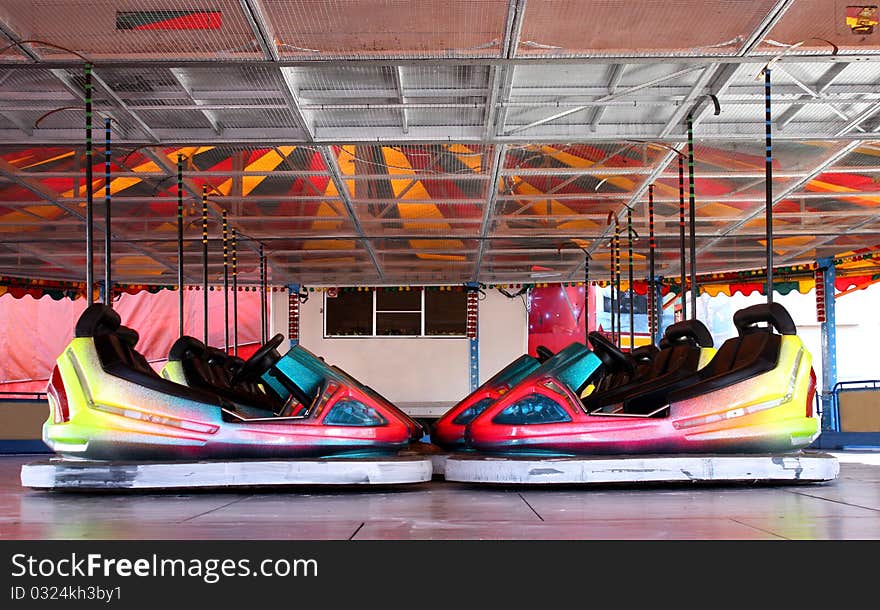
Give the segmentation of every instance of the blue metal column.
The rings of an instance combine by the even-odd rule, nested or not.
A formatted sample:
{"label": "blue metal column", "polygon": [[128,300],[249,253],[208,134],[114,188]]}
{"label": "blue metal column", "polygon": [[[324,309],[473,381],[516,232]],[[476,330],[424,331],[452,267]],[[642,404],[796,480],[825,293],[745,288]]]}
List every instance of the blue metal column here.
{"label": "blue metal column", "polygon": [[[291,330],[295,327],[298,335],[299,324],[300,320],[298,319],[289,319],[289,347],[292,348],[298,345],[299,341],[298,338],[293,338]],[[289,298],[296,298],[296,316],[299,316],[299,302],[300,284],[289,284],[288,287]]]}
{"label": "blue metal column", "polygon": [[825,301],[826,319],[821,324],[822,374],[822,385],[821,400],[823,412],[822,417],[822,429],[830,431],[840,431],[838,415],[834,410],[833,389],[837,382],[837,353],[836,330],[835,288],[836,270],[831,258],[824,258],[817,261],[822,274],[822,278],[825,292]]}
{"label": "blue metal column", "polygon": [[480,386],[479,379],[479,301],[480,285],[476,283],[470,283],[466,285],[468,290],[467,297],[467,319],[466,326],[469,345],[469,359],[468,363],[469,375],[469,385],[471,393]]}
{"label": "blue metal column", "polygon": [[469,339],[469,360],[470,382],[470,391],[472,392],[476,390],[479,386],[479,338]]}

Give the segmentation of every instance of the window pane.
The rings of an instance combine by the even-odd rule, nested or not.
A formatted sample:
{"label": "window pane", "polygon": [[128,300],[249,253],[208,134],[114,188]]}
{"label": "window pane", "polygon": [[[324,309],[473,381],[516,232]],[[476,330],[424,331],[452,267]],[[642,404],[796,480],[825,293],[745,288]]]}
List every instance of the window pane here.
{"label": "window pane", "polygon": [[325,301],[326,329],[327,335],[349,336],[372,335],[372,293],[368,291],[361,292],[355,291],[340,291],[336,297],[327,297]]}
{"label": "window pane", "polygon": [[383,313],[377,312],[376,317],[377,335],[392,335],[396,336],[413,335],[418,336],[421,332],[421,313]]}
{"label": "window pane", "polygon": [[377,298],[376,307],[377,311],[421,311],[421,290],[411,290],[407,291],[379,289],[377,292]]}
{"label": "window pane", "polygon": [[[633,304],[634,302],[634,314],[647,314],[647,296],[638,295],[634,295]],[[620,297],[620,308],[622,313],[629,313],[630,309],[630,304],[628,291],[622,291]],[[603,307],[605,311],[611,311],[611,301],[610,296],[603,296]]]}
{"label": "window pane", "polygon": [[458,292],[436,291],[429,290],[425,292],[426,319],[425,324],[425,335],[453,335],[460,336],[466,334],[466,307],[467,297],[464,291]]}

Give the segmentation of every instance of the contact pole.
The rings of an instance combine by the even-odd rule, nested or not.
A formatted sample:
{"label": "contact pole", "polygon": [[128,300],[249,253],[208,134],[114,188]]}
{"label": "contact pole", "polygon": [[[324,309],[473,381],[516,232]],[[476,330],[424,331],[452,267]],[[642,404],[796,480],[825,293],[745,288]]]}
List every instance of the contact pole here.
{"label": "contact pole", "polygon": [[222,213],[222,230],[223,252],[223,267],[224,277],[223,286],[224,308],[224,350],[229,354],[229,300],[228,296],[229,282],[229,271],[228,267],[229,261],[228,236],[228,213],[225,209]]}
{"label": "contact pole", "polygon": [[88,306],[94,303],[93,287],[94,283],[94,245],[93,241],[94,207],[92,187],[93,183],[92,119],[92,64],[86,63],[84,76],[86,132],[86,182],[85,186],[86,192],[86,225],[85,229],[86,249],[86,284],[85,289]]}
{"label": "contact pole", "polygon": [[615,302],[617,325],[617,344],[619,348],[622,342],[621,297],[621,258],[620,254],[621,250],[620,239],[620,223],[615,215],[614,250],[615,248],[615,268],[616,284],[615,288],[616,296]]}
{"label": "contact pole", "polygon": [[184,336],[184,291],[183,270],[184,266],[183,247],[183,155],[177,154],[177,194],[178,198],[177,215],[177,273],[178,307],[179,336]]}
{"label": "contact pole", "polygon": [[[614,288],[616,284],[615,267],[615,254],[614,239],[612,235],[610,242],[610,303],[611,337],[612,342],[616,343],[616,339],[615,292]],[[612,223],[612,213],[609,211],[608,224]]]}
{"label": "contact pole", "polygon": [[584,310],[585,338],[585,345],[589,345],[588,341],[589,331],[589,292],[590,270],[590,258],[589,254],[585,254],[584,273]]}
{"label": "contact pole", "polygon": [[695,193],[693,123],[691,114],[687,118],[688,142],[688,160],[689,182],[689,237],[691,292],[691,319],[697,319],[697,313],[696,308],[698,288],[696,281],[696,266],[695,209]]}
{"label": "contact pole", "polygon": [[680,244],[680,277],[681,291],[680,295],[682,312],[682,320],[687,319],[687,309],[686,305],[687,289],[687,273],[685,249],[685,196],[684,167],[684,160],[683,156],[679,155],[678,160],[679,186],[679,222]]}
{"label": "contact pole", "polygon": [[629,317],[630,350],[634,349],[634,294],[633,243],[632,209],[628,207],[627,212],[628,251],[628,281]]}
{"label": "contact pole", "polygon": [[202,194],[202,243],[203,265],[203,300],[204,314],[203,318],[204,326],[204,341],[205,345],[209,345],[208,300],[208,221],[207,185],[203,185]]}
{"label": "contact pole", "polygon": [[267,319],[266,300],[265,277],[265,261],[263,244],[261,243],[259,247],[260,271],[260,290],[261,331],[262,344],[267,341]]}
{"label": "contact pole", "polygon": [[656,247],[654,225],[654,185],[650,184],[648,188],[649,242],[649,266],[648,289],[649,332],[652,342],[657,333],[657,328],[658,324],[655,297],[655,253]]}
{"label": "contact pole", "polygon": [[104,239],[105,257],[104,290],[104,304],[108,306],[112,307],[112,297],[113,293],[112,274],[111,235],[111,119],[106,117],[105,122],[105,199],[104,222],[105,226]]}
{"label": "contact pole", "polygon": [[232,270],[233,314],[233,354],[238,357],[238,292],[237,269],[237,238],[236,229],[233,228],[231,232],[231,248]]}
{"label": "contact pole", "polygon": [[766,295],[768,304],[773,303],[773,277],[774,255],[772,244],[773,240],[773,183],[772,150],[771,95],[771,71],[769,67],[764,69],[765,77],[765,125],[766,149],[765,172],[765,220],[766,242]]}

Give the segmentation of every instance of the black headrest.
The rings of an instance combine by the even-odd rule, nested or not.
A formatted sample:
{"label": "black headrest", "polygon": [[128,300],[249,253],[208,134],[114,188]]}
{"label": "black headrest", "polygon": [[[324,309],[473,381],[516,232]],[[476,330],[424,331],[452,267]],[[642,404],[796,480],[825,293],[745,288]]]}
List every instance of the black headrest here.
{"label": "black headrest", "polygon": [[181,361],[190,358],[204,355],[207,349],[204,343],[194,337],[188,336],[181,336],[172,346],[169,351],[169,361]]}
{"label": "black headrest", "polygon": [[96,303],[87,307],[78,320],[75,327],[75,337],[79,338],[96,336],[116,332],[121,323],[121,317],[110,307],[102,304]]}
{"label": "black headrest", "polygon": [[235,356],[230,355],[227,366],[228,371],[233,374],[237,372],[244,365],[246,361],[242,358]]}
{"label": "black headrest", "polygon": [[670,344],[676,344],[685,341],[694,343],[700,347],[713,347],[714,342],[710,333],[704,324],[698,320],[685,320],[667,327],[663,337],[668,340]]}
{"label": "black headrest", "polygon": [[734,324],[740,335],[761,330],[756,324],[764,322],[776,329],[781,335],[796,335],[796,326],[787,310],[781,304],[773,302],[754,305],[737,311],[733,317]]}
{"label": "black headrest", "polygon": [[206,355],[208,359],[209,364],[214,365],[227,366],[230,362],[231,356],[221,349],[213,347],[207,347]]}
{"label": "black headrest", "polygon": [[120,326],[116,331],[117,336],[127,345],[132,348],[136,346],[139,340],[139,333],[135,330],[126,326]]}
{"label": "black headrest", "polygon": [[651,361],[655,355],[659,352],[659,348],[652,344],[648,344],[636,348],[632,350],[631,355],[637,362],[644,362]]}
{"label": "black headrest", "polygon": [[671,344],[669,340],[664,336],[665,337],[662,337],[658,344],[659,349],[665,349],[671,347]]}

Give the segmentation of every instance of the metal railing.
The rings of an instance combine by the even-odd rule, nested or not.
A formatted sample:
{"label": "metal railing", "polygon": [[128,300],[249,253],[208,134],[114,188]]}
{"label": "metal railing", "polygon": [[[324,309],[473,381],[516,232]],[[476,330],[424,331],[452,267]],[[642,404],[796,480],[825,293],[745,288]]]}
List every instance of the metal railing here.
{"label": "metal railing", "polygon": [[857,381],[842,381],[837,383],[833,386],[831,403],[833,414],[833,427],[834,431],[841,432],[841,421],[840,414],[839,395],[841,391],[846,392],[859,391],[880,390],[880,380],[859,380]]}
{"label": "metal railing", "polygon": [[0,401],[11,401],[34,402],[42,402],[48,399],[46,392],[28,392],[6,391],[0,391]]}

